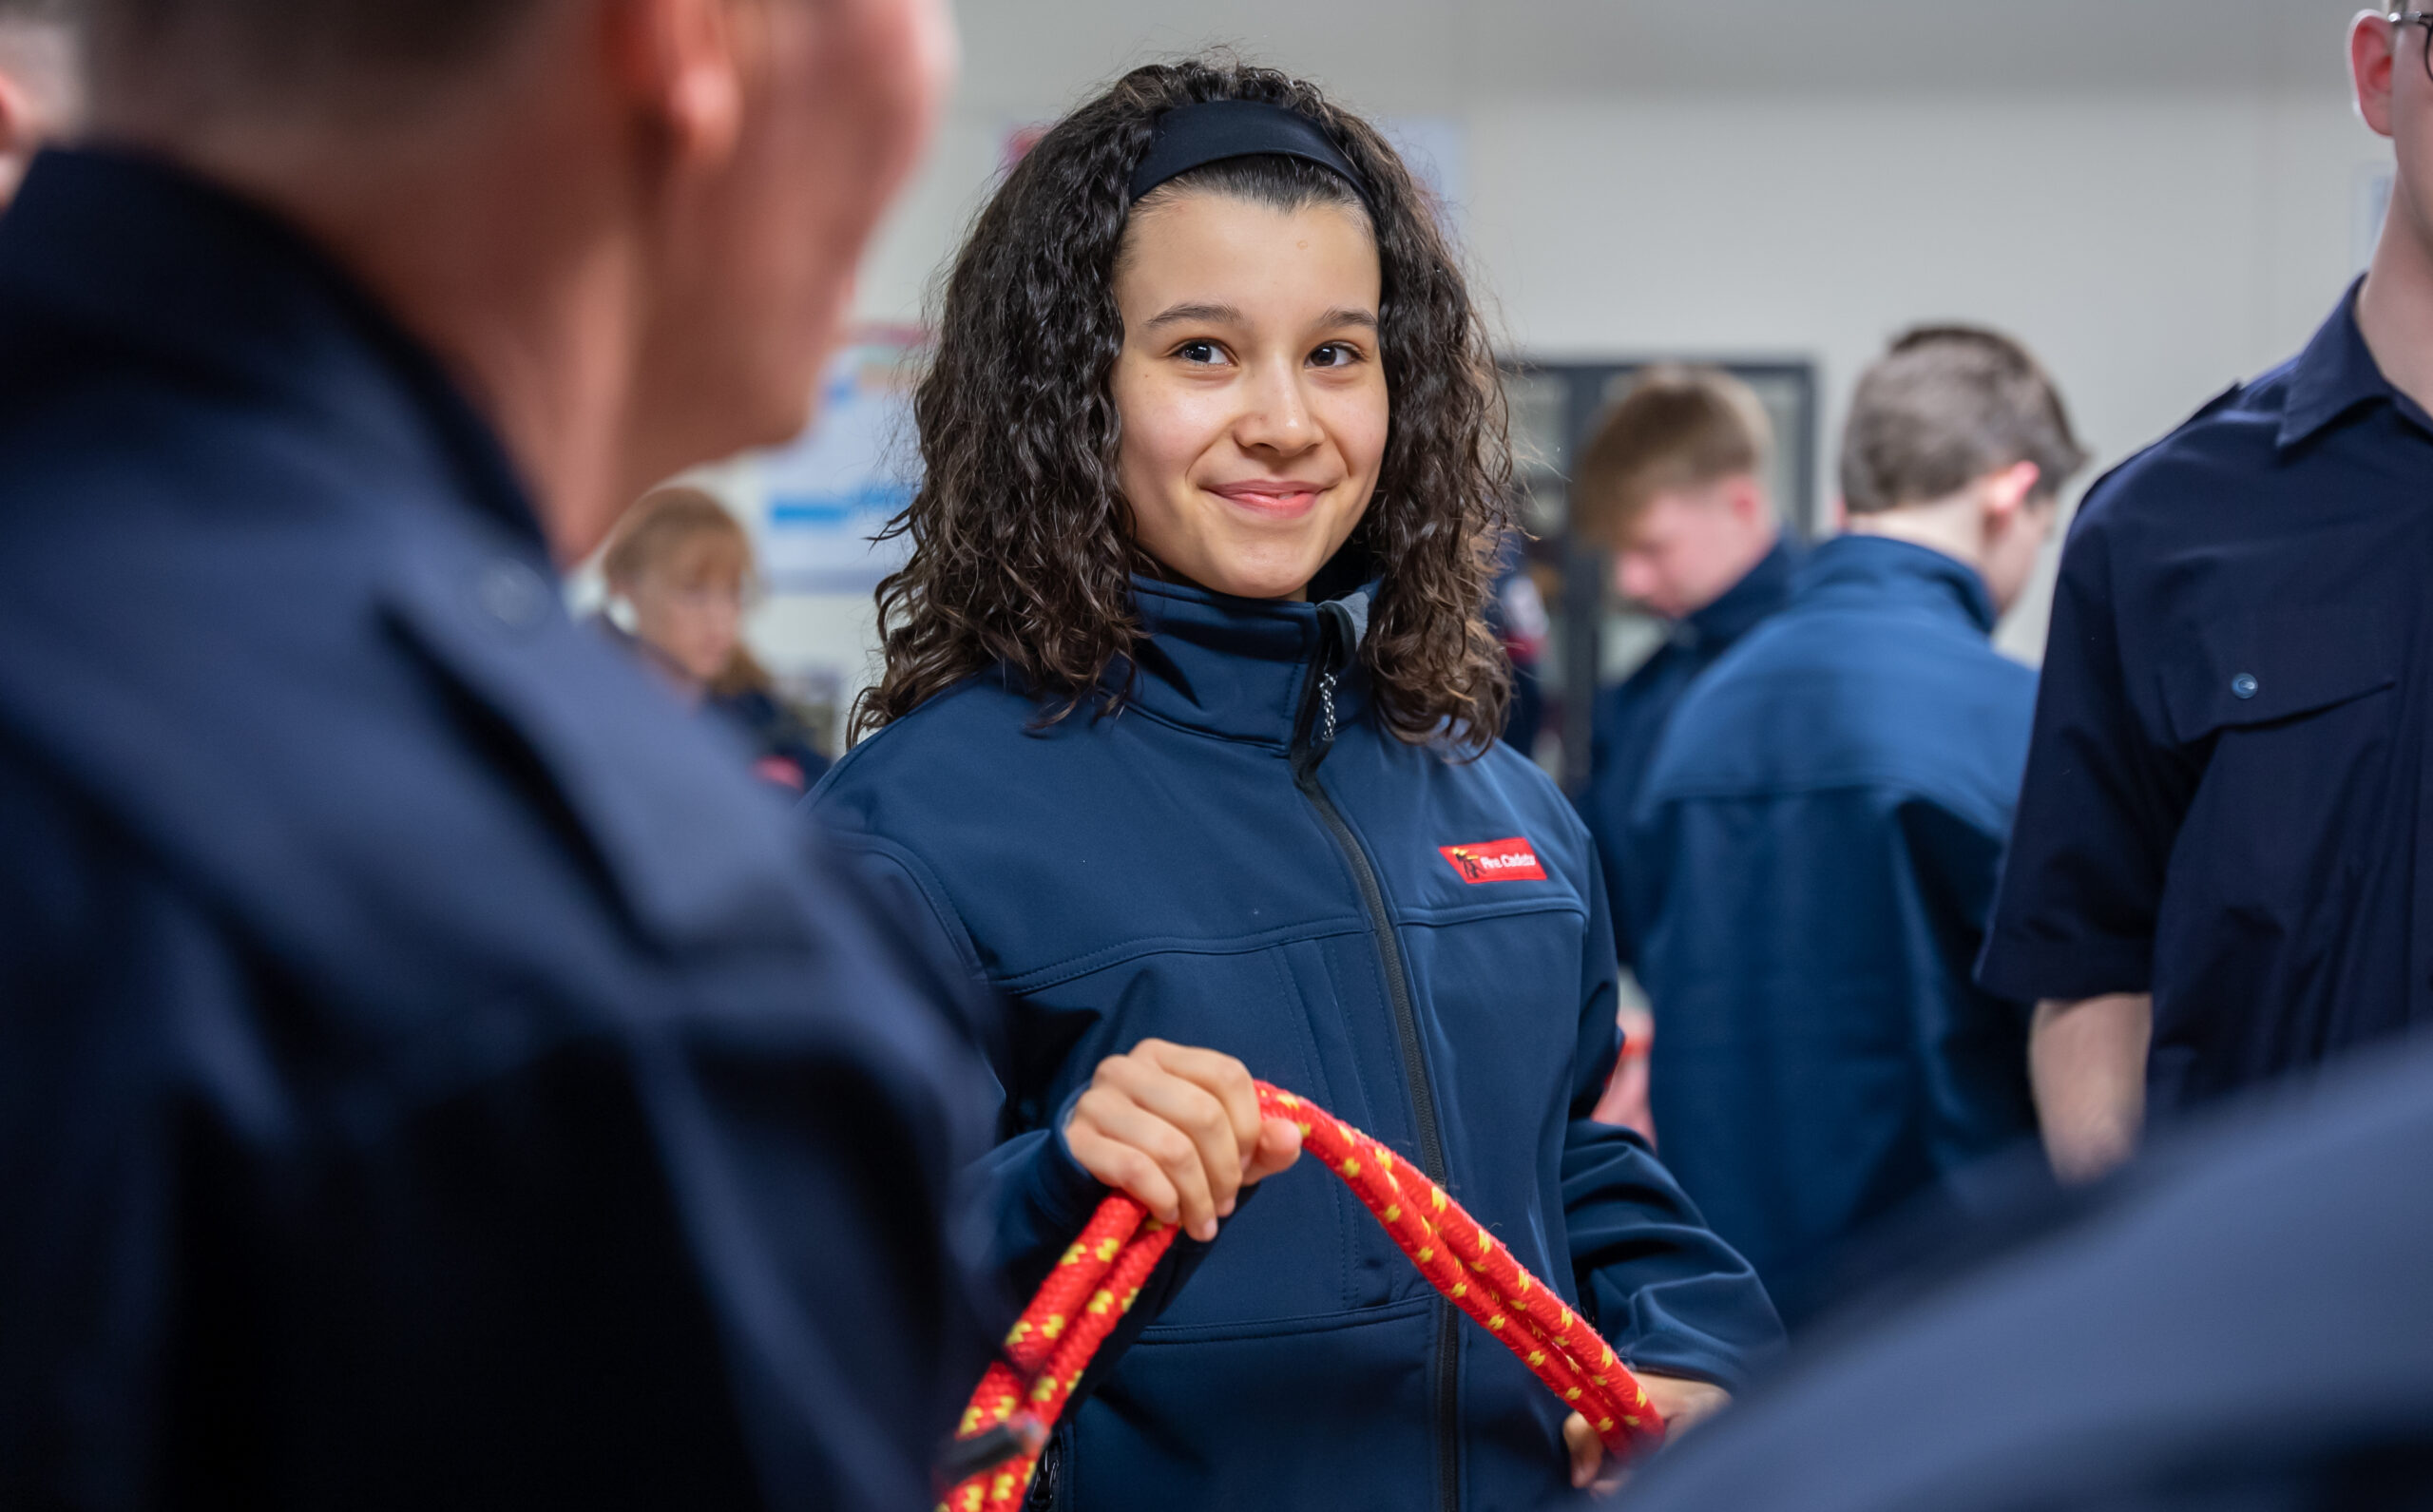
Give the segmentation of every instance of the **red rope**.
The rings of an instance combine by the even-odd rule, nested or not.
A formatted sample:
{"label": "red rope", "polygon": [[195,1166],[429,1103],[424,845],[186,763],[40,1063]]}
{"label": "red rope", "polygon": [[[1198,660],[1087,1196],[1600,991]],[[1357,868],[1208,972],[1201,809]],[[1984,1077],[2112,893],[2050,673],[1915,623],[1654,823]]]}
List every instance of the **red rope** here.
{"label": "red rope", "polygon": [[[1432,1286],[1487,1330],[1594,1427],[1610,1454],[1619,1460],[1662,1442],[1664,1426],[1638,1382],[1601,1337],[1432,1181],[1370,1137],[1308,1101],[1260,1081],[1256,1086],[1262,1115],[1296,1123],[1306,1151],[1343,1179]],[[1035,1471],[1038,1446],[1060,1416],[1087,1365],[1176,1238],[1176,1229],[1148,1216],[1139,1201],[1119,1192],[1106,1198],[1014,1326],[1001,1360],[988,1369],[959,1425],[958,1443],[1008,1432],[1024,1448],[949,1489],[941,1512],[1017,1512]]]}

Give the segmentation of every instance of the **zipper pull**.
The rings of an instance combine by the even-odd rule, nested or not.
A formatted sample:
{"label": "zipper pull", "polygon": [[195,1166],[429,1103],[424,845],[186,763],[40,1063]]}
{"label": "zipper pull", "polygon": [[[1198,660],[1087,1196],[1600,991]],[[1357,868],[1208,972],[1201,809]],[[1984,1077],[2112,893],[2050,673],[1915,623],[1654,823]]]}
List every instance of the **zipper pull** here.
{"label": "zipper pull", "polygon": [[1335,697],[1339,678],[1355,652],[1362,628],[1342,602],[1329,602],[1318,605],[1319,638],[1311,679],[1305,690],[1290,752],[1296,781],[1309,782],[1340,733]]}

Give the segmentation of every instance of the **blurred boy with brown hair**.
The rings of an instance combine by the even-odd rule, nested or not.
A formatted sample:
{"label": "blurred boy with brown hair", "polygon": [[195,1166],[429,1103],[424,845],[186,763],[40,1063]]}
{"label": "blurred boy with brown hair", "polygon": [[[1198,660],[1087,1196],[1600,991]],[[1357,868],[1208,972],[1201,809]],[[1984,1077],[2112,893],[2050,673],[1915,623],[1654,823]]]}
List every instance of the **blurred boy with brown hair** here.
{"label": "blurred boy with brown hair", "polygon": [[1736,641],[1788,601],[1794,562],[1765,480],[1774,440],[1762,404],[1744,383],[1718,369],[1664,366],[1648,370],[1610,411],[1583,450],[1574,479],[1571,528],[1575,537],[1612,554],[1612,586],[1623,599],[1672,624],[1666,641],[1626,679],[1599,698],[1590,785],[1578,800],[1605,866],[1622,961],[1631,963],[1620,846],[1627,817],[1664,722],[1689,684]]}
{"label": "blurred boy with brown hair", "polygon": [[[1607,414],[1582,451],[1574,478],[1571,528],[1576,538],[1610,554],[1612,589],[1626,601],[1672,623],[1666,641],[1622,682],[1602,692],[1596,707],[1590,782],[1574,800],[1594,838],[1604,875],[1620,962],[1628,968],[1636,960],[1629,926],[1630,866],[1626,852],[1628,819],[1665,721],[1691,683],[1742,637],[1787,603],[1796,561],[1765,480],[1773,447],[1772,428],[1761,403],[1746,384],[1718,369],[1665,366],[1649,369]],[[1645,1059],[1653,1026],[1643,1007],[1627,1002],[1621,1011],[1624,1054],[1597,1117],[1653,1135],[1646,1103]]]}

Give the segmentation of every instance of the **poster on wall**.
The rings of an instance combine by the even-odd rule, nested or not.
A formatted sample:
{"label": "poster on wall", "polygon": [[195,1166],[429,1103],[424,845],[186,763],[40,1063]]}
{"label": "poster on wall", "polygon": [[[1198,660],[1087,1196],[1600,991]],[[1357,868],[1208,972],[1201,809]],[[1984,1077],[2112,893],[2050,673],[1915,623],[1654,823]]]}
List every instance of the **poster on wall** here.
{"label": "poster on wall", "polygon": [[906,543],[874,539],[910,498],[915,469],[909,402],[926,335],[917,326],[860,326],[852,330],[829,366],[816,421],[795,441],[752,458],[759,500],[760,562],[768,588],[779,594],[866,594],[905,559]]}

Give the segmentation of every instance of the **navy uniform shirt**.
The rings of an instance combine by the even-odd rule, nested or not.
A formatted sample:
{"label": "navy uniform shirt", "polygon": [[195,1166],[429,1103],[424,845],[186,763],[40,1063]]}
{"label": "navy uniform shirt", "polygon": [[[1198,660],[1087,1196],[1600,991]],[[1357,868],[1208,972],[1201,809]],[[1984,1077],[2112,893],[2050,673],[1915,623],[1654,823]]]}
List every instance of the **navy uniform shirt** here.
{"label": "navy uniform shirt", "polygon": [[2163,1115],[2433,1018],[2433,418],[2382,377],[2355,324],[2353,291],[2296,360],[2224,398],[2092,489],[2064,554],[2018,829],[1980,978],[2007,997],[2073,1000],[2112,992],[2154,993],[2149,1110]]}
{"label": "navy uniform shirt", "polygon": [[1689,686],[1745,635],[1782,607],[1789,599],[1799,558],[1788,539],[1779,539],[1748,573],[1715,601],[1671,625],[1666,641],[1628,679],[1600,695],[1595,714],[1590,781],[1575,802],[1596,844],[1612,909],[1619,958],[1625,967],[1634,965],[1636,953],[1628,924],[1629,863],[1625,851],[1629,818],[1665,723]]}
{"label": "navy uniform shirt", "polygon": [[1978,574],[1949,556],[1895,539],[1844,535],[1813,551],[1791,604],[1741,642],[1687,694],[1658,745],[1632,832],[1639,973],[1659,1024],[1649,1073],[1662,1157],[1721,1236],[1748,1256],[1791,1311],[1840,1244],[1867,1224],[2035,1130],[2024,1073],[2026,1010],[1971,983],[2027,744],[2036,676],[1989,646],[1996,610]]}
{"label": "navy uniform shirt", "polygon": [[827,876],[831,865],[721,746],[598,637],[568,621],[536,520],[494,439],[431,361],[321,258],[274,220],[168,169],[127,158],[47,155],[0,225],[0,1506],[926,1506],[927,1462],[987,1352],[949,1229],[948,1190],[982,1140],[986,1081],[947,1015],[953,983]]}

